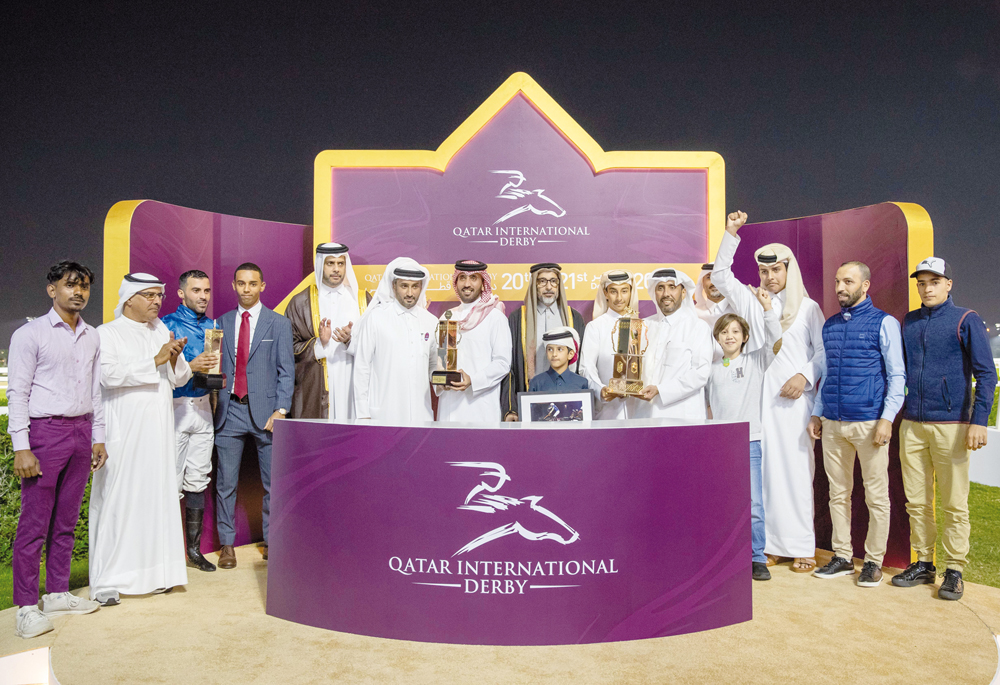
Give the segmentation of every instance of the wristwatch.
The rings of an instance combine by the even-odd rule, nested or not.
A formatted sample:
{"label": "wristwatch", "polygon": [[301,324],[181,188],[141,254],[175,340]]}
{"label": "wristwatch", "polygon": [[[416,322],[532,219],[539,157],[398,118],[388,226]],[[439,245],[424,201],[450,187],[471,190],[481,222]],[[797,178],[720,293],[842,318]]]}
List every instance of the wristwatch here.
{"label": "wristwatch", "polygon": [[280,408],[277,410],[282,416],[286,416],[288,412],[287,411],[286,409]]}

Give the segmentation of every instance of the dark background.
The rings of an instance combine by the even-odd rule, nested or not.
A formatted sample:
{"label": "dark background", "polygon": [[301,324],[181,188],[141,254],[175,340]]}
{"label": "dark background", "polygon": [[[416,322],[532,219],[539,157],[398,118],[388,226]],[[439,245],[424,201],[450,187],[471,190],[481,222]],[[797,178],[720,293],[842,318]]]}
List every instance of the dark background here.
{"label": "dark background", "polygon": [[[178,7],[92,2],[68,10],[63,3],[21,3],[5,9],[0,76],[0,347],[5,347],[17,320],[45,313],[44,273],[51,263],[70,256],[101,272],[104,215],[118,199],[153,199],[205,210],[272,220],[312,224],[313,159],[320,150],[347,148],[436,148],[511,72],[526,71],[607,150],[709,150],[721,153],[727,164],[727,207],[744,209],[752,222],[823,213],[891,200],[921,203],[934,221],[936,252],[954,265],[956,303],[976,308],[991,326],[1000,321],[994,236],[1000,221],[997,160],[1000,149],[1000,1],[955,3],[879,2],[829,9],[813,4],[737,3],[574,3],[404,4],[346,3]],[[96,324],[101,313],[101,278],[85,317]]]}

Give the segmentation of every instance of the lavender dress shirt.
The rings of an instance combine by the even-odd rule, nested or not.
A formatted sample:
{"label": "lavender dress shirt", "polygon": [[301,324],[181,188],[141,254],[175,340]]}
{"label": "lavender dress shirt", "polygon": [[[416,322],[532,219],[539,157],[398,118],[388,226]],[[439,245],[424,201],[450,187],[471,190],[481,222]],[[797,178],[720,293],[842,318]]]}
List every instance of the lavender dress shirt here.
{"label": "lavender dress shirt", "polygon": [[88,415],[92,422],[92,443],[105,443],[105,428],[101,394],[100,337],[94,328],[80,319],[74,332],[52,308],[47,315],[34,320],[17,329],[12,336],[8,364],[8,431],[12,439],[14,451],[30,449],[29,427],[30,419],[56,416],[73,417]]}

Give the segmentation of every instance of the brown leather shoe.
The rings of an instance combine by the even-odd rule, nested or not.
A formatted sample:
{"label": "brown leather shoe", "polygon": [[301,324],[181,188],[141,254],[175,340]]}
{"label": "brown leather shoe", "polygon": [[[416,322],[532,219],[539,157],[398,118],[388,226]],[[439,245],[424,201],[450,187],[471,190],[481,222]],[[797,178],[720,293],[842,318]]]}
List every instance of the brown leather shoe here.
{"label": "brown leather shoe", "polygon": [[236,567],[237,562],[233,546],[229,545],[223,545],[220,552],[218,567],[224,569],[231,569]]}
{"label": "brown leather shoe", "polygon": [[268,546],[269,545],[266,544],[262,545],[262,556],[264,560],[268,560]]}

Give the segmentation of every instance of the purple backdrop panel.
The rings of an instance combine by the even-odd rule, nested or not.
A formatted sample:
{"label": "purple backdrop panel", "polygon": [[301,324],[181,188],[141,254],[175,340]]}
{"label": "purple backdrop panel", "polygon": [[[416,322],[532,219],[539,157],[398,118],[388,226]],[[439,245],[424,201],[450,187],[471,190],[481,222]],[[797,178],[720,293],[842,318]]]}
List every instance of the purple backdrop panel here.
{"label": "purple backdrop panel", "polygon": [[[703,171],[675,170],[609,170],[595,175],[585,158],[523,96],[515,96],[451,161],[445,173],[427,169],[335,169],[332,176],[333,236],[351,247],[352,256],[358,264],[384,264],[403,254],[425,263],[446,263],[469,253],[489,263],[580,262],[697,262],[704,260],[707,231],[707,174]],[[557,227],[553,235],[536,235],[524,228]]]}
{"label": "purple backdrop panel", "polygon": [[208,273],[213,285],[213,298],[207,314],[215,317],[238,306],[231,284],[235,267],[244,262],[254,262],[263,269],[266,286],[261,298],[265,305],[273,308],[300,282],[304,274],[311,270],[312,230],[310,226],[237,217],[186,208],[155,201],[144,201],[134,211],[130,228],[130,270],[152,273],[168,283],[162,313],[174,312],[179,302],[174,285],[181,274],[187,270],[198,269]]}
{"label": "purple backdrop panel", "polygon": [[288,420],[275,426],[267,610],[270,615],[323,628],[387,638],[469,644],[520,645],[566,644],[641,639],[710,629],[751,619],[748,434],[746,424],[543,429],[513,427],[490,429],[356,425]]}
{"label": "purple backdrop panel", "polygon": [[[312,230],[310,226],[243,218],[181,207],[155,201],[144,201],[135,208],[130,225],[130,270],[154,274],[168,283],[161,315],[173,312],[180,303],[175,285],[183,272],[193,269],[205,271],[212,281],[213,291],[208,316],[216,317],[236,307],[237,299],[231,285],[235,267],[244,262],[254,262],[263,270],[266,286],[260,300],[272,309],[295,287],[312,267]],[[243,457],[236,509],[236,545],[245,545],[262,539],[261,525],[262,487],[254,448],[250,444]],[[215,475],[213,470],[211,486],[206,499],[205,527],[201,546],[203,553],[219,549],[214,512],[214,493]]]}
{"label": "purple backdrop panel", "polygon": [[[828,317],[839,311],[834,282],[836,271],[843,262],[855,260],[867,263],[872,273],[870,295],[875,305],[900,321],[908,310],[907,225],[903,212],[892,202],[817,216],[747,225],[740,232],[742,242],[734,264],[734,272],[742,282],[760,285],[753,254],[756,249],[771,242],[782,242],[792,249],[800,266],[807,291],[821,306]],[[888,546],[884,562],[887,566],[904,567],[910,562],[909,527],[898,455],[898,419],[890,446],[889,476],[890,480],[891,518]],[[829,487],[823,465],[821,443],[817,440],[814,491],[817,546],[823,549],[831,548],[831,527],[829,509]],[[868,515],[860,466],[856,464],[852,506],[852,539],[855,557],[863,558]]]}

